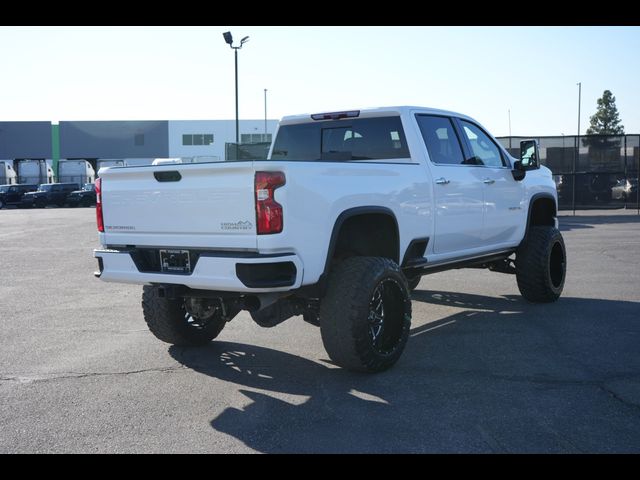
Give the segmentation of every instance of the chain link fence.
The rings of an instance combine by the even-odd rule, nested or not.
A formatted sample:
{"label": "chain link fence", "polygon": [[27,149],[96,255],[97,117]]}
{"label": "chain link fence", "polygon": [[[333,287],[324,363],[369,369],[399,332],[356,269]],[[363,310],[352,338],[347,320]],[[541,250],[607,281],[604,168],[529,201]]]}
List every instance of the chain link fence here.
{"label": "chain link fence", "polygon": [[552,171],[557,188],[560,209],[574,209],[632,208],[640,211],[638,193],[640,153],[640,135],[626,135],[616,136],[591,135],[587,136],[501,137],[496,138],[515,158],[519,158],[520,154],[519,148],[521,140],[534,138],[539,142],[541,162]]}
{"label": "chain link fence", "polygon": [[[640,170],[640,135],[605,136],[601,135],[583,136],[499,137],[496,139],[517,159],[520,154],[519,148],[521,140],[533,138],[539,142],[541,163],[551,169],[558,191],[559,208],[563,210],[620,208],[635,209],[640,213],[640,201],[638,193]],[[258,143],[225,143],[225,157],[226,161],[266,159],[270,145],[269,141]]]}

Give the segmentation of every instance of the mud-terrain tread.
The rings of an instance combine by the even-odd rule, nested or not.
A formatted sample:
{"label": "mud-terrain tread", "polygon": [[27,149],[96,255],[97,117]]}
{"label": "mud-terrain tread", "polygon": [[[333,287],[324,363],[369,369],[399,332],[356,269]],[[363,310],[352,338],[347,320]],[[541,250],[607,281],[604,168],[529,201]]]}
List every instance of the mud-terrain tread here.
{"label": "mud-terrain tread", "polygon": [[[334,268],[329,277],[327,293],[320,304],[320,320],[322,340],[326,350],[333,362],[342,367],[350,370],[368,372],[378,372],[389,368],[397,361],[405,347],[410,327],[411,317],[411,305],[406,280],[399,266],[390,259],[379,257],[352,257],[344,260]],[[390,357],[382,357],[373,350],[366,326],[370,300],[376,286],[382,279],[389,276],[396,280],[403,288],[408,311],[404,318],[403,331],[396,350]]]}
{"label": "mud-terrain tread", "polygon": [[[539,303],[548,303],[556,301],[560,296],[563,288],[566,274],[566,251],[563,239],[559,230],[550,226],[535,226],[530,229],[526,241],[518,250],[516,254],[516,276],[518,287],[522,296],[530,302]],[[558,288],[551,283],[549,264],[549,258],[553,245],[557,242],[561,243],[564,254],[565,262],[562,281]]]}
{"label": "mud-terrain tread", "polygon": [[158,287],[150,286],[143,286],[142,305],[144,318],[150,331],[159,339],[167,343],[179,346],[192,346],[205,345],[218,336],[227,322],[221,319],[210,321],[204,329],[197,329],[187,324],[184,318],[184,313],[181,307],[182,299],[167,299],[158,295]]}

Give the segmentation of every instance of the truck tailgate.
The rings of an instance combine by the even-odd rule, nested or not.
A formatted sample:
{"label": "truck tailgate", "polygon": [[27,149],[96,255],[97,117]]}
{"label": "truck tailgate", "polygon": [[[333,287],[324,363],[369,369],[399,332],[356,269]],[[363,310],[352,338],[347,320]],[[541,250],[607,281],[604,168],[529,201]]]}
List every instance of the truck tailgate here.
{"label": "truck tailgate", "polygon": [[114,168],[101,171],[103,215],[105,231],[102,243],[108,245],[164,246],[226,249],[256,250],[254,183],[254,170],[252,162],[177,164],[157,166]]}

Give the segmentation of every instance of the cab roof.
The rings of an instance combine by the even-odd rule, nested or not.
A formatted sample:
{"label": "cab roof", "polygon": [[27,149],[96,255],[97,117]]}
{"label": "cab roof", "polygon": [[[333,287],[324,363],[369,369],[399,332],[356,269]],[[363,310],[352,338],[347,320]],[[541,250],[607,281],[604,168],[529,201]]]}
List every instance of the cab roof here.
{"label": "cab roof", "polygon": [[[362,118],[382,116],[408,115],[418,113],[453,116],[470,120],[476,123],[479,123],[472,118],[466,115],[451,111],[419,106],[387,106],[382,107],[355,109],[348,109],[330,112],[320,112],[292,115],[283,117],[280,123],[281,125],[305,123],[343,118]],[[340,117],[336,114],[347,114]],[[321,118],[326,114],[328,118]],[[330,118],[331,114],[336,118]],[[353,114],[358,111],[357,115]],[[315,120],[312,116],[317,117]]]}

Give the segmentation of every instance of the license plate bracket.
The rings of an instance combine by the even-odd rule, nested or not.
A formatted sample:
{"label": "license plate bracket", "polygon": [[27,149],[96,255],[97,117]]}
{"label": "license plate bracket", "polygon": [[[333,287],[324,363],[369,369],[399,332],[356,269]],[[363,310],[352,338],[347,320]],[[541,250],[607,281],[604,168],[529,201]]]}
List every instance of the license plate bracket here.
{"label": "license plate bracket", "polygon": [[189,250],[165,249],[159,250],[161,272],[165,273],[182,274],[187,274],[191,273],[191,267]]}

